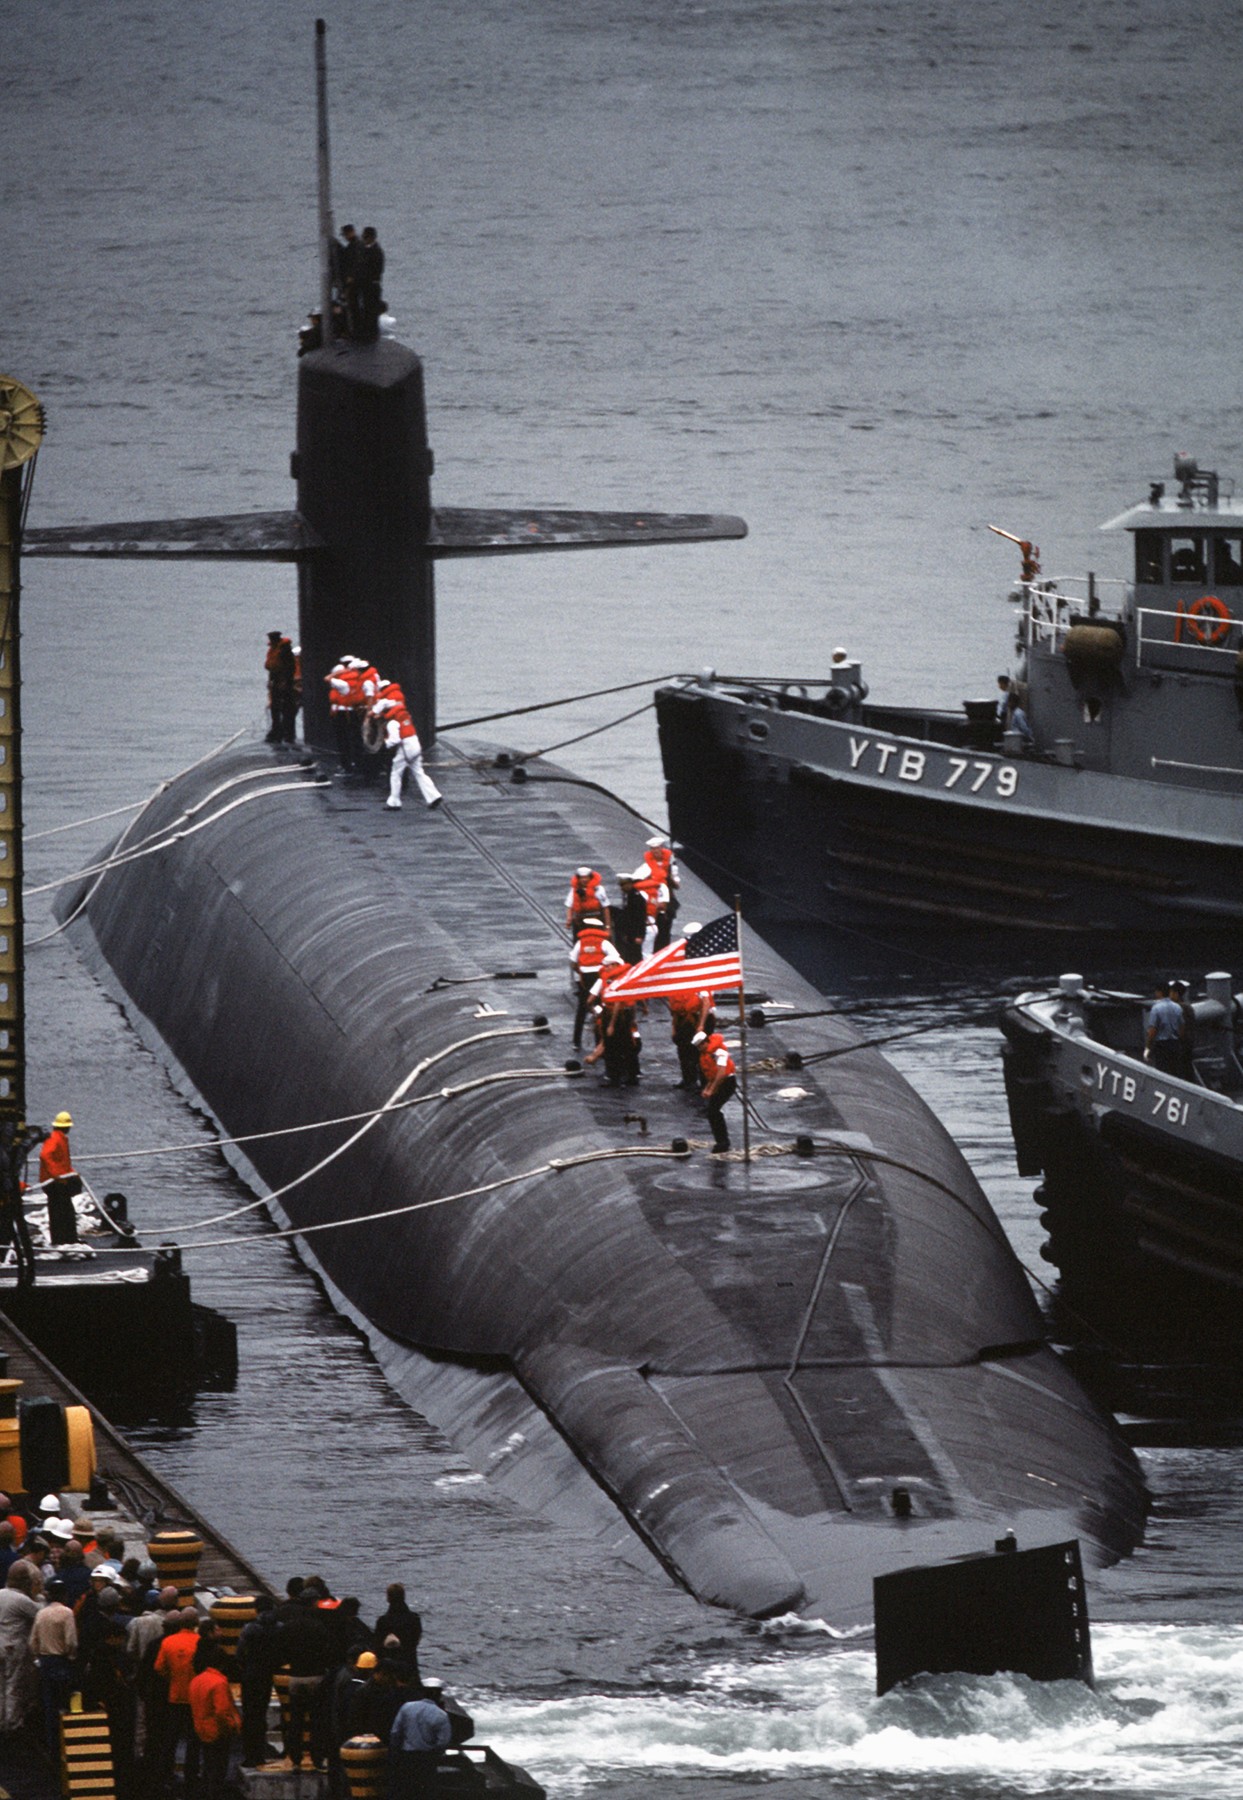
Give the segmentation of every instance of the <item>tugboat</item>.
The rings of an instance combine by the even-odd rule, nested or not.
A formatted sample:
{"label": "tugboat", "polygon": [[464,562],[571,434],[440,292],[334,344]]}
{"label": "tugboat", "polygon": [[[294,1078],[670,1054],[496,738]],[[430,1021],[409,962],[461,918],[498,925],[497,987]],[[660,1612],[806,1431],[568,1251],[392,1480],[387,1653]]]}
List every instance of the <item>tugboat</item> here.
{"label": "tugboat", "polygon": [[1037,1193],[1051,1237],[1045,1251],[1069,1287],[1096,1312],[1136,1315],[1149,1326],[1207,1313],[1215,1325],[1235,1312],[1243,1286],[1243,1004],[1227,973],[1212,973],[1189,1010],[1194,1020],[1184,1073],[1168,1074],[1145,1059],[1147,1001],[1141,996],[1089,987],[1079,975],[1063,975],[1056,991],[1022,994],[1003,1010],[1005,1078],[1020,1174],[1045,1177]]}
{"label": "tugboat", "polygon": [[1132,534],[1134,577],[1111,612],[1090,574],[1078,594],[1041,574],[1038,548],[1020,539],[1016,658],[1006,691],[965,702],[961,714],[871,705],[859,662],[836,651],[828,675],[801,685],[702,676],[660,689],[657,702],[671,826],[687,862],[721,892],[740,892],[757,926],[814,980],[821,972],[831,927],[881,933],[898,946],[928,932],[977,940],[982,929],[1050,947],[1126,933],[1129,941],[1237,929],[1243,916],[1243,514],[1214,473],[1179,455],[1173,495],[1154,482],[1146,499],[1102,527]]}

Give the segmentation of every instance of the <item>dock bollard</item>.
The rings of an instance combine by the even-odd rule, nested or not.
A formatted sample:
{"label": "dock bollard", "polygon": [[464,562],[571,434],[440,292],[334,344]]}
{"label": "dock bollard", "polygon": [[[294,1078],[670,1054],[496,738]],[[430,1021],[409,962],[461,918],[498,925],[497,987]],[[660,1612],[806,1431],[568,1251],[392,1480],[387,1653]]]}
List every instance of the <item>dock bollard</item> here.
{"label": "dock bollard", "polygon": [[217,1625],[217,1640],[226,1656],[232,1660],[236,1655],[238,1641],[243,1626],[257,1616],[254,1594],[220,1596],[213,1601],[209,1609],[210,1615]]}
{"label": "dock bollard", "polygon": [[70,1710],[61,1715],[60,1732],[62,1792],[78,1800],[114,1800],[116,1791],[108,1715],[101,1711]]}
{"label": "dock bollard", "polygon": [[382,1800],[388,1749],[381,1739],[372,1735],[360,1735],[349,1739],[342,1744],[339,1755],[348,1782],[351,1800]]}
{"label": "dock bollard", "polygon": [[202,1541],[193,1530],[182,1529],[161,1531],[149,1540],[148,1549],[150,1560],[156,1565],[161,1585],[175,1585],[183,1602],[194,1604],[198,1565],[204,1546]]}

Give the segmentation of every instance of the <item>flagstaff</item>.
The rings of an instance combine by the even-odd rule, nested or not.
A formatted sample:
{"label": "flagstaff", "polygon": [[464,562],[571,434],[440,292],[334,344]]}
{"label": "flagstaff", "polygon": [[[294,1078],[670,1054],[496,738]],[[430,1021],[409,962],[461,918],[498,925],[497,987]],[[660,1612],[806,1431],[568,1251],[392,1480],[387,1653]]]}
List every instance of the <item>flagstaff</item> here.
{"label": "flagstaff", "polygon": [[750,1145],[747,1064],[747,1028],[745,986],[742,951],[742,924],[739,895],[734,896],[734,918],[739,971],[738,998],[740,1029],[740,1059],[739,1064],[743,1133],[744,1162],[750,1163]]}

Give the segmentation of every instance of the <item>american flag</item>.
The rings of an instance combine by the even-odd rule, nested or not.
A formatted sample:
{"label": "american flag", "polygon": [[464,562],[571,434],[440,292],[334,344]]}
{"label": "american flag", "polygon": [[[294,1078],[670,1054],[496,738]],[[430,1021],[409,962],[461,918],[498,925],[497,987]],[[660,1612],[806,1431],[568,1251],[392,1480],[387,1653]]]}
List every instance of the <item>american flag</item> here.
{"label": "american flag", "polygon": [[743,977],[735,914],[729,913],[709,923],[689,937],[670,944],[614,980],[608,985],[607,998],[639,1000],[683,992],[713,991],[742,985]]}

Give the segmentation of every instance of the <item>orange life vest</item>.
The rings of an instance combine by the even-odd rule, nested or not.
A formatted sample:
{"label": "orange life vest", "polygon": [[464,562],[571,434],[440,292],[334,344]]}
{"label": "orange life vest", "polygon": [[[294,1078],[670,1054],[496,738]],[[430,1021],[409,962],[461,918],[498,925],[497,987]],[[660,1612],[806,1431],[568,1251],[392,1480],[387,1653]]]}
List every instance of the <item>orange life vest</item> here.
{"label": "orange life vest", "polygon": [[334,710],[347,711],[361,707],[367,703],[362,688],[361,671],[338,664],[326,679],[330,685],[330,704]]}
{"label": "orange life vest", "polygon": [[581,929],[577,937],[578,949],[577,965],[581,975],[594,974],[603,966],[605,958],[605,947],[610,941],[609,933],[600,926],[586,926]]}
{"label": "orange life vest", "polygon": [[386,726],[391,722],[397,725],[400,736],[403,740],[417,737],[417,731],[412,718],[404,704],[389,707],[381,716]]}
{"label": "orange life vest", "polygon": [[661,882],[669,886],[673,859],[672,848],[662,848],[650,847],[645,852],[645,862],[653,874],[658,874]]}
{"label": "orange life vest", "polygon": [[[725,1046],[725,1040],[720,1032],[712,1032],[700,1048],[699,1055],[700,1070],[705,1081],[712,1081],[718,1073],[729,1076],[736,1074],[736,1067]],[[726,1060],[724,1067],[717,1062],[717,1051],[725,1052]]]}
{"label": "orange life vest", "polygon": [[668,890],[663,876],[657,871],[651,870],[649,864],[649,872],[646,876],[635,881],[635,886],[643,896],[648,919],[654,918],[668,905]]}
{"label": "orange life vest", "polygon": [[597,898],[597,891],[600,887],[601,879],[599,872],[593,871],[586,877],[572,876],[570,891],[570,910],[575,918],[599,912],[603,902]]}

